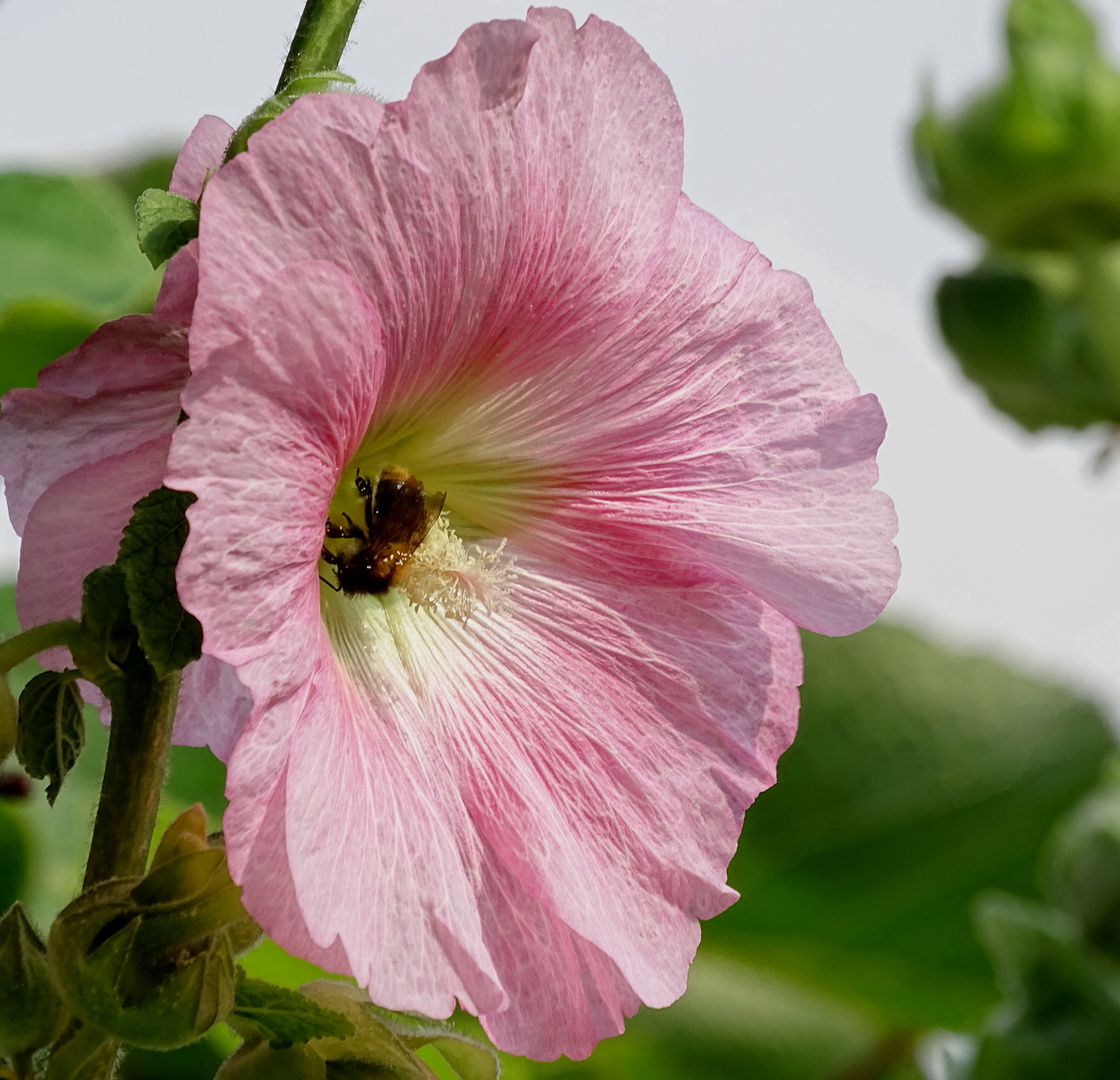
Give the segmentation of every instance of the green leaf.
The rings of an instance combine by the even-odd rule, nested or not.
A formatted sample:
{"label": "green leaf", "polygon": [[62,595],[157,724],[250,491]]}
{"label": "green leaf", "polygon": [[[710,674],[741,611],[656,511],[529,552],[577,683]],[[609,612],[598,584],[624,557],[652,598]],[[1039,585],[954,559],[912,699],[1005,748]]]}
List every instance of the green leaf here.
{"label": "green leaf", "polygon": [[141,194],[149,188],[169,189],[178,153],[178,149],[168,149],[168,151],[120,165],[99,178],[121,192],[128,206],[134,207]]}
{"label": "green leaf", "polygon": [[49,363],[75,348],[99,326],[102,320],[94,310],[67,300],[36,298],[24,300],[13,300],[0,309],[0,395],[15,387],[35,387],[38,372]]}
{"label": "green leaf", "polygon": [[345,1038],[354,1034],[354,1025],[339,1013],[318,1004],[296,991],[282,988],[254,978],[244,978],[237,985],[234,1008],[227,1022],[239,1029],[246,1024],[277,1051],[311,1039],[324,1037]]}
{"label": "green leaf", "polygon": [[199,205],[194,201],[168,191],[152,188],[142,192],[136,203],[136,212],[139,246],[154,268],[159,266],[199,234]]}
{"label": "green leaf", "polygon": [[799,736],[778,765],[778,783],[747,812],[742,843],[728,877],[743,899],[704,927],[706,945],[863,1007],[886,1028],[963,1027],[997,1000],[986,957],[972,934],[970,900],[986,887],[1037,896],[1036,865],[1054,821],[1093,786],[1112,741],[1098,709],[1064,690],[1021,675],[988,658],[956,656],[898,628],[880,625],[843,640],[804,635],[806,669]]}
{"label": "green leaf", "polygon": [[141,648],[158,677],[162,678],[201,656],[202,624],[182,607],[176,591],[175,569],[189,530],[185,510],[197,499],[193,494],[160,487],[137,502],[133,509],[133,515],[123,534],[118,556],[118,564],[124,572],[130,613],[138,632]]}
{"label": "green leaf", "polygon": [[53,805],[64,779],[76,762],[85,740],[83,702],[75,681],[80,673],[71,670],[63,672],[46,671],[33,678],[24,689],[19,701],[19,727],[16,746],[17,757],[29,775],[35,778],[48,778],[47,799]]}
{"label": "green leaf", "polygon": [[151,292],[157,279],[136,246],[132,208],[115,188],[96,179],[14,172],[0,175],[0,307],[13,300],[44,298],[67,300],[111,317],[140,302]]}

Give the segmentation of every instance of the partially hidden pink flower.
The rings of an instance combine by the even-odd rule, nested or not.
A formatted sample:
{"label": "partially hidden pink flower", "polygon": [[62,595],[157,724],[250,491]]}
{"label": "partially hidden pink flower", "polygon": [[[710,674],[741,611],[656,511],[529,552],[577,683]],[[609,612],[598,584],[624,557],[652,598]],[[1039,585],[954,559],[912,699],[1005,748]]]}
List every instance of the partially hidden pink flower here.
{"label": "partially hidden pink flower", "polygon": [[[131,315],[105,324],[78,348],[42,370],[35,389],[15,389],[5,395],[0,406],[0,467],[12,525],[23,540],[16,589],[17,614],[23,627],[81,615],[82,581],[93,569],[115,561],[120,540],[134,503],[163,482],[172,435],[181,415],[180,395],[188,377],[188,333],[198,280],[198,243],[194,241],[171,259],[152,315]],[[193,745],[211,744],[220,757],[227,755],[249,712],[250,700],[229,666],[209,656],[185,669],[175,740]],[[232,129],[217,117],[203,116],[182,149],[170,185],[173,192],[197,200],[207,175],[217,170]],[[60,648],[40,658],[50,666],[64,667],[70,659]],[[95,688],[87,687],[90,698],[101,701]]]}
{"label": "partially hidden pink flower", "polygon": [[[178,575],[182,599],[204,624],[206,651],[230,664],[253,697],[252,714],[229,759],[225,833],[230,866],[249,910],[282,946],[357,979],[380,1005],[444,1017],[458,1003],[479,1015],[498,1047],[540,1058],[583,1057],[642,1003],[665,1007],[683,992],[700,926],[736,899],[725,878],[746,806],[774,780],[775,761],[794,735],[801,661],[796,625],[840,635],[872,622],[897,583],[894,509],[873,487],[884,422],[877,400],[859,394],[802,278],[773,270],[763,256],[681,195],[682,121],[667,78],[623,30],[592,17],[579,31],[566,11],[532,9],[527,19],[472,26],[449,55],[422,68],[405,101],[384,105],[357,95],[307,96],[267,126],[210,183],[205,195],[184,424],[174,433],[167,484],[198,494]],[[402,543],[392,493],[420,483],[436,522]],[[368,586],[339,591],[345,553],[368,570]]]}

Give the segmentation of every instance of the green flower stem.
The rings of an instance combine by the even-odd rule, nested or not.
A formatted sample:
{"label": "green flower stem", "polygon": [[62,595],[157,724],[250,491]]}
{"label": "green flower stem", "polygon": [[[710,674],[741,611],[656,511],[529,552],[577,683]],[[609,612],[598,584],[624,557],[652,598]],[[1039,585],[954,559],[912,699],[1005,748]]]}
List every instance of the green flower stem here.
{"label": "green flower stem", "polygon": [[83,635],[81,624],[73,618],[36,626],[14,637],[0,643],[0,672],[7,673],[20,664],[39,653],[55,647],[64,646],[68,648],[80,641]]}
{"label": "green flower stem", "polygon": [[112,720],[106,765],[83,889],[116,877],[138,877],[144,873],[154,829],[166,767],[182,672],[175,672],[160,680],[144,660],[129,664],[125,676],[110,695]]}
{"label": "green flower stem", "polygon": [[297,78],[336,69],[346,46],[361,0],[307,0],[276,89],[280,92]]}

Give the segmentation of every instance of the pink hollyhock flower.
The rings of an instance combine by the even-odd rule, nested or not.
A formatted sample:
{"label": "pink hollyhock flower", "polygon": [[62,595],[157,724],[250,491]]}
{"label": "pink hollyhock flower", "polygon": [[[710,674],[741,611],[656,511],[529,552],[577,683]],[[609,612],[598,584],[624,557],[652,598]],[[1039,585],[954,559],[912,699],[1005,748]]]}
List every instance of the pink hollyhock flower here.
{"label": "pink hollyhock flower", "polygon": [[[91,570],[115,561],[122,532],[135,501],[162,484],[172,434],[180,418],[180,394],[189,375],[187,338],[198,280],[198,243],[193,241],[168,264],[153,315],[130,315],[104,325],[79,347],[41,371],[35,389],[14,389],[4,396],[0,410],[0,464],[11,521],[23,541],[16,590],[17,613],[23,627],[81,615],[82,581]],[[225,757],[249,713],[250,699],[229,666],[208,656],[186,668],[176,729],[177,741],[211,746]],[[188,198],[198,199],[208,172],[216,172],[233,129],[218,117],[202,117],[182,149],[169,189]],[[60,669],[70,662],[65,650],[59,649],[39,659]],[[86,687],[89,700],[103,701],[95,687]]]}
{"label": "pink hollyhock flower", "polygon": [[355,95],[307,96],[261,131],[206,189],[185,423],[174,433],[167,484],[197,493],[178,577],[183,601],[203,622],[206,651],[234,666],[254,704],[229,762],[225,830],[230,866],[249,910],[282,946],[357,979],[380,1005],[444,1017],[458,1002],[479,1015],[498,1047],[539,1058],[584,1057],[643,1003],[665,1007],[683,992],[700,927],[737,897],[724,881],[746,806],[774,780],[775,761],[794,735],[801,662],[796,625],[842,635],[872,622],[897,583],[892,504],[873,488],[884,421],[876,399],[859,394],[802,278],[780,271],[681,194],[682,122],[668,79],[624,31],[592,17],[579,31],[565,11],[532,9],[527,19],[472,26],[449,55],[422,68],[406,100],[386,105]]}

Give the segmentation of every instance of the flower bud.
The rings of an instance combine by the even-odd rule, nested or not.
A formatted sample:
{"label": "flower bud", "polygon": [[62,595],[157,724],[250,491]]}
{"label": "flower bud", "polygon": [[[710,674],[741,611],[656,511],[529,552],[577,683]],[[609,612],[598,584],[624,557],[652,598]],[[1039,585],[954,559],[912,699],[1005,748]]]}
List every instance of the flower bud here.
{"label": "flower bud", "polygon": [[240,889],[230,879],[223,848],[210,846],[205,835],[205,814],[196,804],[168,828],[145,878],[109,881],[86,892],[62,911],[51,931],[48,946],[50,960],[68,1005],[77,1016],[130,1044],[151,1049],[175,1048],[195,1040],[229,1012],[234,1000],[234,954],[253,942],[260,934],[240,903]]}
{"label": "flower bud", "polygon": [[58,1045],[53,1047],[47,1067],[45,1080],[112,1080],[121,1045],[119,1040],[89,1025],[80,1024],[65,1033]]}
{"label": "flower bud", "polygon": [[0,921],[0,996],[0,1057],[17,1057],[31,1053],[50,1043],[60,1032],[66,1018],[65,1009],[51,982],[44,946],[25,916],[21,905],[17,902]]}
{"label": "flower bud", "polygon": [[[282,1050],[274,1050],[266,1043],[246,1043],[239,1051],[225,1061],[215,1076],[215,1080],[276,1080],[280,1077],[290,1080],[328,1080],[327,1065],[322,1057],[305,1044],[298,1044]],[[354,1072],[354,1076],[371,1074]]]}

